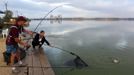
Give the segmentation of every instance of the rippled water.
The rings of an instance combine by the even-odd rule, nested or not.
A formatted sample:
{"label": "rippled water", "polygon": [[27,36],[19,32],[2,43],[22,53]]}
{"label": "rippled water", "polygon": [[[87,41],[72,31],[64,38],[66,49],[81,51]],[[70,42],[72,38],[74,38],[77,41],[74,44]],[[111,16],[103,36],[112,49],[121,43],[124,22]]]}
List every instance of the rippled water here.
{"label": "rippled water", "polygon": [[[75,66],[73,65],[71,66],[66,63],[72,64],[71,63],[73,62],[71,62],[75,57],[71,55],[56,48],[52,48],[50,47],[44,46],[45,52],[46,53],[51,64],[54,68],[53,68],[56,74],[57,75],[133,75],[134,73],[134,47],[134,21],[64,21],[60,24],[56,23],[52,24],[50,24],[48,20],[47,22],[43,22],[41,26],[40,25],[37,31],[44,30],[46,31],[46,34],[47,38],[52,45],[59,47],[66,50],[71,51],[79,55],[89,66],[90,67],[80,69],[76,68],[74,68]],[[38,21],[32,21],[29,28],[33,30],[38,23]],[[119,61],[119,63],[113,63],[115,59]]]}

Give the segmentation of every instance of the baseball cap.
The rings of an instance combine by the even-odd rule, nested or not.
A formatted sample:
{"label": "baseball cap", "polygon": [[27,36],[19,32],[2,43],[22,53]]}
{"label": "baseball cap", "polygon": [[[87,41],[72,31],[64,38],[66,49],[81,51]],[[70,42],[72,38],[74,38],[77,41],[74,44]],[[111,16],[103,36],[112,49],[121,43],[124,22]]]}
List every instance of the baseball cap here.
{"label": "baseball cap", "polygon": [[18,16],[17,21],[27,21],[26,17],[22,16]]}

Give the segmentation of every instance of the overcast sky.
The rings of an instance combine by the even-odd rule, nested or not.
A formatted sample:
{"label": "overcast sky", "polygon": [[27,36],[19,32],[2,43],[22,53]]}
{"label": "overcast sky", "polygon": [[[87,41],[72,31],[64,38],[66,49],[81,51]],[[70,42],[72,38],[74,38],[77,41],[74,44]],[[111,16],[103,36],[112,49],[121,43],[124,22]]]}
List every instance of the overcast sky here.
{"label": "overcast sky", "polygon": [[23,15],[30,18],[38,17],[42,17],[46,15],[45,14],[57,6],[62,5],[64,6],[60,7],[51,13],[51,14],[55,15],[59,15],[60,14],[64,17],[134,17],[134,0],[0,0],[0,10],[5,10],[4,2],[8,2],[8,9],[12,10],[14,12],[14,16],[18,15],[17,14],[17,10],[19,15]]}

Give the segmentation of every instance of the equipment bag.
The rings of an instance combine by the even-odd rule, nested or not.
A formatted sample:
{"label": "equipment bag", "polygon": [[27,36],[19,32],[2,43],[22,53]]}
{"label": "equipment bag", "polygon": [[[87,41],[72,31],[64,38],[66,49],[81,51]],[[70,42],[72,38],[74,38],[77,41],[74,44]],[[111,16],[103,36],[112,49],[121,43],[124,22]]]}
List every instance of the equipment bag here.
{"label": "equipment bag", "polygon": [[[4,63],[5,61],[7,65],[10,63],[11,53],[7,53],[6,50],[4,53],[3,51]],[[24,49],[20,48],[19,47],[20,53],[20,58],[21,60],[25,58],[26,56],[26,51]],[[15,57],[14,62],[15,63],[17,63],[18,62],[17,57]]]}

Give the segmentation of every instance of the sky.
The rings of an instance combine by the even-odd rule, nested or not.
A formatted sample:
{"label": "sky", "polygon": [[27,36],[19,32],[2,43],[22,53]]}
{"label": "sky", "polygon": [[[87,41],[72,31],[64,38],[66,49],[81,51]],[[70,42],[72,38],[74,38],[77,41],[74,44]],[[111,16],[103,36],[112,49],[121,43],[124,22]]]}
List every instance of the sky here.
{"label": "sky", "polygon": [[8,2],[8,9],[13,11],[14,15],[16,17],[18,12],[18,15],[23,15],[29,18],[38,18],[43,17],[50,11],[54,8],[58,6],[62,5],[62,7],[60,7],[53,11],[50,15],[52,14],[56,16],[58,15],[62,15],[62,17],[90,17],[88,18],[97,17],[118,17],[122,18],[127,17],[134,17],[134,0],[0,0],[0,10],[5,10],[5,8],[4,3]]}

